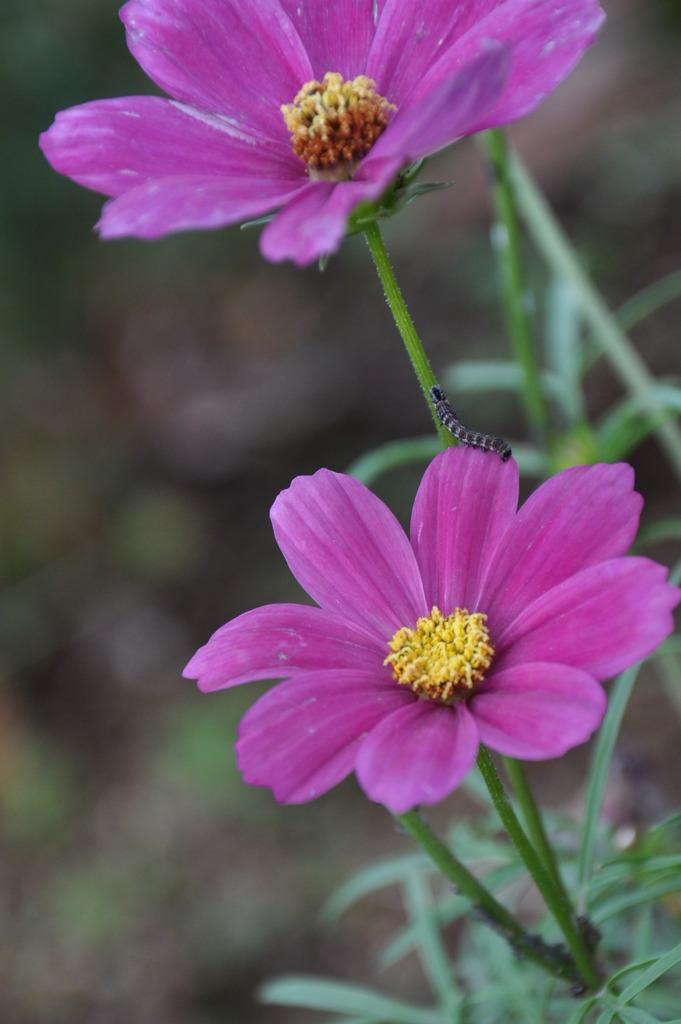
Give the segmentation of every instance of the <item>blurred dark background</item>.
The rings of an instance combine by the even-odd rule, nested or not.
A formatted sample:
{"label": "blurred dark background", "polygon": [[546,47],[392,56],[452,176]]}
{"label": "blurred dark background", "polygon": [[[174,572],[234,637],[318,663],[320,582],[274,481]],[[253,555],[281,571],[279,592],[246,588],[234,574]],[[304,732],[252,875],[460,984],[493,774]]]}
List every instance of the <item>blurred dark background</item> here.
{"label": "blurred dark background", "polygon": [[[103,200],[53,173],[36,143],[57,110],[89,99],[154,91],[127,51],[114,1],[3,0],[0,10],[0,85],[5,128],[0,135],[0,457],[0,1020],[5,1024],[287,1024],[301,1015],[257,1006],[252,994],[259,981],[282,971],[323,972],[398,989],[414,1000],[424,994],[417,963],[383,975],[374,967],[376,950],[400,914],[393,898],[358,909],[330,935],[316,921],[320,906],[336,885],[380,855],[407,848],[383,809],[368,804],[351,780],[310,807],[278,808],[268,792],[243,786],[231,749],[239,718],[263,686],[203,697],[180,674],[189,655],[227,618],[257,604],[297,597],[269,529],[268,506],[293,476],[324,466],[339,470],[376,443],[427,432],[429,425],[362,239],[350,239],[324,271],[267,265],[258,254],[256,229],[178,236],[150,245],[135,241],[102,244],[91,231]],[[681,264],[681,6],[677,0],[603,0],[610,21],[572,78],[512,133],[613,306]],[[437,371],[455,359],[506,355],[503,327],[497,306],[484,169],[477,144],[469,140],[434,160],[425,175],[454,185],[415,204],[386,228],[386,239],[408,302]],[[624,737],[663,806],[678,793],[678,729],[653,681]],[[678,301],[636,329],[634,338],[655,374],[679,374]],[[679,492],[654,441],[633,454],[649,520],[678,508]],[[515,403],[497,396],[487,403],[463,398],[458,409],[480,428],[522,436]],[[578,756],[534,771],[539,792],[555,804],[574,799],[583,761]],[[382,478],[377,489],[405,517],[420,473]],[[590,377],[588,397],[595,414],[621,392],[605,365]],[[458,806],[456,796],[434,819],[445,823]]]}

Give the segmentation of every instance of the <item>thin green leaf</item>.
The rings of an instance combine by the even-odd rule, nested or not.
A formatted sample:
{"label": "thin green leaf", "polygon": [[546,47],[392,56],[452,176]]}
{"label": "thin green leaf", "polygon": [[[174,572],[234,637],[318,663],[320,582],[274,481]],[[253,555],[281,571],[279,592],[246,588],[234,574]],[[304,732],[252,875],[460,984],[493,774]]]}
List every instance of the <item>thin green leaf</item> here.
{"label": "thin green leaf", "polygon": [[582,1024],[589,1013],[598,1003],[597,997],[590,997],[585,1002],[575,1009],[574,1013],[570,1016],[566,1022],[566,1024]]}
{"label": "thin green leaf", "polygon": [[583,913],[587,911],[589,881],[592,876],[598,823],[610,765],[618,733],[640,666],[636,665],[620,675],[613,686],[609,701],[609,707],[600,731],[594,756],[585,806],[585,818],[577,865],[577,899],[579,912]]}
{"label": "thin green leaf", "polygon": [[[578,295],[583,317],[620,380],[630,394],[642,394],[648,391],[655,381],[647,366],[604,302],[600,294],[584,272],[573,249],[544,197],[515,153],[511,159],[511,176],[518,208],[532,240],[555,274],[570,281]],[[666,422],[659,427],[656,434],[677,477],[681,479],[681,429],[677,422]]]}
{"label": "thin green leaf", "polygon": [[627,397],[615,404],[597,426],[596,430],[601,446],[603,457],[609,460],[621,459],[663,424],[681,412],[681,389],[670,383],[662,383],[658,382],[643,393]]}
{"label": "thin green leaf", "polygon": [[[346,470],[347,474],[370,486],[383,474],[403,466],[430,462],[442,449],[439,437],[433,435],[390,442],[366,453],[353,462]],[[522,476],[540,477],[546,475],[547,465],[546,456],[537,448],[528,444],[513,444],[513,455]]]}
{"label": "thin green leaf", "polygon": [[619,996],[619,1000],[624,1004],[628,1003],[665,974],[681,963],[681,942],[679,944],[646,969],[643,974],[629,985]]}
{"label": "thin green leaf", "polygon": [[616,311],[616,315],[622,328],[628,331],[669,302],[681,297],[681,271],[675,271],[645,288],[630,298]]}
{"label": "thin green leaf", "polygon": [[448,957],[443,946],[428,886],[422,874],[414,872],[410,876],[405,887],[405,903],[417,937],[417,946],[424,971],[429,979],[436,995],[445,1019],[453,1024],[459,1020],[463,997],[457,991]]}
{"label": "thin green leaf", "polygon": [[368,452],[361,456],[346,469],[347,474],[354,477],[369,486],[380,476],[389,471],[406,465],[429,462],[443,449],[438,437],[433,435],[390,442]]}
{"label": "thin green leaf", "polygon": [[512,444],[512,455],[517,464],[521,476],[536,477],[542,477],[547,475],[548,467],[548,461],[546,455],[541,451],[532,445],[515,443]]}
{"label": "thin green leaf", "polygon": [[371,1018],[361,1017],[354,1017],[343,1017],[338,1019],[334,1024],[375,1024],[375,1020]]}
{"label": "thin green leaf", "polygon": [[649,956],[637,962],[629,964],[613,973],[608,979],[606,984],[608,989],[612,989],[616,986],[620,985],[624,978],[638,971],[645,970],[658,962],[659,957],[655,956]]}
{"label": "thin green leaf", "polygon": [[658,833],[663,833],[677,828],[681,828],[681,812],[676,812],[652,827],[649,831],[649,835],[653,836]]}
{"label": "thin green leaf", "polygon": [[545,343],[547,362],[556,379],[562,383],[561,407],[565,411],[568,425],[573,425],[584,418],[585,405],[580,382],[581,371],[580,340],[582,322],[581,311],[576,292],[573,286],[563,278],[556,277],[548,286],[546,297]]}
{"label": "thin green leaf", "polygon": [[333,923],[355,903],[368,895],[392,885],[401,885],[416,871],[432,873],[435,869],[425,854],[415,853],[384,860],[359,872],[338,888],[326,902],[321,913],[322,920],[326,923]]}
{"label": "thin green leaf", "polygon": [[[615,312],[615,316],[622,330],[628,331],[665,305],[681,296],[681,271],[674,271],[665,277],[652,284],[630,298]],[[585,370],[594,364],[602,353],[602,347],[595,338],[588,338],[584,347],[584,362]]]}
{"label": "thin green leaf", "polygon": [[[450,394],[485,393],[492,391],[509,392],[517,395],[522,392],[524,385],[524,376],[521,365],[509,360],[497,360],[481,361],[471,360],[450,365],[442,377],[445,387]],[[560,376],[549,370],[541,373],[540,378],[542,392],[569,413],[571,407],[569,403],[565,404],[565,388]]]}
{"label": "thin green leaf", "polygon": [[681,560],[672,566],[670,570],[669,577],[669,582],[678,586],[681,582]]}
{"label": "thin green leaf", "polygon": [[267,1004],[294,1006],[320,1011],[341,1013],[387,1024],[445,1024],[445,1019],[440,1012],[432,1009],[403,1003],[366,988],[342,982],[301,976],[287,976],[270,980],[260,987],[258,994],[261,1001]]}
{"label": "thin green leaf", "polygon": [[[589,888],[590,905],[594,914],[605,920],[613,915],[612,906],[623,906],[625,900],[627,907],[639,905],[643,906],[651,901],[650,892],[654,886],[659,888],[660,894],[667,895],[669,891],[667,887],[674,884],[681,888],[681,874],[679,866],[664,868],[648,868],[645,861],[638,863],[634,861],[617,869],[608,870],[599,868],[598,878],[593,880]],[[637,903],[636,896],[641,896]]]}
{"label": "thin green leaf", "polygon": [[619,1006],[617,1012],[617,1018],[626,1024],[661,1024],[659,1018],[653,1016],[640,1008],[634,1007],[623,1007]]}
{"label": "thin green leaf", "polygon": [[647,887],[643,889],[639,889],[610,900],[604,900],[593,913],[592,917],[595,924],[600,925],[612,918],[632,909],[681,891],[681,878],[673,877],[672,878]]}
{"label": "thin green leaf", "polygon": [[610,884],[615,883],[619,884],[624,878],[636,876],[637,880],[645,880],[649,875],[662,874],[681,869],[681,854],[652,854],[649,849],[635,850],[611,861],[607,861],[599,867],[599,883],[602,876],[605,876]]}
{"label": "thin green leaf", "polygon": [[681,517],[674,517],[656,521],[656,522],[644,525],[639,531],[637,538],[633,546],[633,551],[639,551],[645,546],[656,543],[671,540],[677,540],[681,539]]}
{"label": "thin green leaf", "polygon": [[681,657],[675,652],[668,650],[660,658],[655,661],[655,671],[661,680],[668,699],[681,722]]}
{"label": "thin green leaf", "polygon": [[512,360],[493,360],[483,361],[471,360],[458,362],[448,367],[442,376],[445,388],[452,394],[457,393],[497,391],[520,392],[523,385],[523,377],[522,368]]}
{"label": "thin green leaf", "polygon": [[[418,945],[418,935],[413,926],[407,926],[386,946],[381,956],[381,965],[390,966],[415,950]],[[433,914],[437,925],[441,928],[464,916],[470,912],[470,903],[462,897],[455,894],[439,904]],[[523,864],[513,864],[485,874],[485,885],[491,892],[495,892],[500,888],[506,889],[523,871]]]}

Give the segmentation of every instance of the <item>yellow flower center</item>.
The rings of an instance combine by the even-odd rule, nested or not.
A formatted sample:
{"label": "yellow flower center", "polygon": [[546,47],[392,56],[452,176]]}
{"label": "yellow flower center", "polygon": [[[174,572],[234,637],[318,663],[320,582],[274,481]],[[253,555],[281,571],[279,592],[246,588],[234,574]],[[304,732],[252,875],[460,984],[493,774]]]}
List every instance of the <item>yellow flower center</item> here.
{"label": "yellow flower center", "polygon": [[389,644],[391,651],[383,664],[391,664],[397,683],[410,686],[415,693],[442,703],[452,703],[469,695],[477,683],[483,679],[494,658],[494,649],[485,623],[487,615],[476,612],[471,614],[465,609],[456,608],[453,614],[445,616],[434,606],[429,615],[418,619],[415,629],[404,627],[396,632]]}
{"label": "yellow flower center", "polygon": [[309,176],[314,179],[349,180],[362,159],[385,129],[390,111],[397,108],[375,91],[375,82],[362,75],[346,82],[338,72],[327,72],[321,82],[314,80],[304,84],[292,103],[282,105],[281,110],[292,138],[293,151],[307,164]]}

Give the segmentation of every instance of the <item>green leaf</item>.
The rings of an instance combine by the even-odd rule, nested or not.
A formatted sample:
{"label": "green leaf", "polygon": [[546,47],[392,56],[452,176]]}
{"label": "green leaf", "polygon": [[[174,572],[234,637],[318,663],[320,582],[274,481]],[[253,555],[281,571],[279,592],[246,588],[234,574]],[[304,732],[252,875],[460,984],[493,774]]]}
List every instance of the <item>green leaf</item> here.
{"label": "green leaf", "polygon": [[599,439],[603,458],[608,461],[615,461],[623,458],[649,435],[653,433],[662,425],[681,412],[681,389],[669,383],[658,383],[642,393],[624,398],[610,409],[608,413],[595,428]]}
{"label": "green leaf", "polygon": [[512,455],[517,464],[521,476],[540,477],[547,476],[548,464],[546,455],[538,449],[531,445],[512,443]]}
{"label": "green leaf", "polygon": [[[347,468],[346,472],[369,487],[383,474],[403,466],[429,462],[443,450],[438,436],[433,435],[389,442],[362,455]],[[518,465],[521,475],[536,477],[545,475],[547,467],[546,456],[535,447],[524,444],[513,444],[513,456]]]}
{"label": "green leaf", "polygon": [[[583,317],[620,380],[631,394],[644,394],[655,384],[654,378],[615,318],[605,304],[601,296],[581,267],[574,251],[549,205],[518,157],[514,154],[511,159],[510,174],[519,211],[530,236],[546,262],[556,275],[569,280],[578,295]],[[677,423],[665,422],[657,429],[656,434],[677,477],[681,479],[681,429]]]}
{"label": "green leaf", "polygon": [[634,1007],[623,1007],[619,1006],[617,1010],[617,1019],[627,1024],[661,1024],[659,1018],[653,1016],[640,1008]]}
{"label": "green leaf", "polygon": [[681,828],[681,811],[675,813],[653,826],[649,831],[649,835],[653,836],[658,833],[664,833],[673,829]]}
{"label": "green leaf", "polygon": [[459,1020],[463,997],[457,991],[448,957],[442,943],[429,889],[422,874],[412,873],[408,879],[405,889],[405,902],[416,936],[421,962],[435,992],[446,1020],[453,1023]]}
{"label": "green leaf", "polygon": [[387,859],[359,872],[337,889],[325,904],[321,916],[326,923],[333,923],[357,901],[376,891],[392,885],[404,884],[412,873],[417,871],[432,873],[435,869],[424,853],[414,853],[395,858]]}
{"label": "green leaf", "polygon": [[372,1018],[351,1016],[353,1017],[343,1017],[334,1022],[334,1024],[376,1024]]}
{"label": "green leaf", "polygon": [[404,208],[416,199],[432,192],[443,190],[450,187],[450,182],[433,182],[411,183],[415,174],[407,176],[398,176],[396,183],[389,185],[378,201],[363,200],[353,211],[348,218],[346,234],[351,235],[365,231],[370,225],[389,218]]}
{"label": "green leaf", "polygon": [[[628,331],[665,305],[681,296],[681,271],[675,271],[655,282],[627,300],[616,312],[615,316],[622,330]],[[584,351],[584,364],[585,370],[594,364],[603,352],[598,340],[590,337],[585,344]]]}
{"label": "green leaf", "polygon": [[647,968],[657,963],[659,958],[656,956],[651,956],[634,963],[630,963],[612,974],[608,979],[606,984],[608,989],[612,989],[616,986],[619,986],[623,979],[633,973]]}
{"label": "green leaf", "polygon": [[461,361],[449,366],[442,376],[445,388],[452,393],[486,392],[494,390],[518,393],[522,391],[523,381],[523,370],[518,364],[510,360],[491,360],[483,361]]}
{"label": "green leaf", "polygon": [[619,896],[610,900],[604,900],[592,914],[594,924],[599,925],[612,918],[632,909],[681,891],[681,878],[674,876],[669,879]]}
{"label": "green leaf", "polygon": [[260,987],[258,994],[261,1001],[268,1004],[295,1006],[321,1011],[350,1014],[380,1024],[447,1024],[442,1014],[435,1010],[403,1003],[368,989],[343,982],[300,976],[289,976],[270,980]]}
{"label": "green leaf", "polygon": [[362,455],[347,468],[346,472],[369,487],[378,477],[391,470],[415,463],[426,463],[433,459],[443,448],[437,435],[433,435],[389,442]]}
{"label": "green leaf", "polygon": [[616,315],[622,328],[628,331],[669,302],[681,297],[681,271],[675,271],[660,279],[631,297],[617,310]]}
{"label": "green leaf", "polygon": [[582,1024],[588,1014],[598,1003],[597,997],[589,997],[583,1004],[578,1007],[565,1023],[566,1024]]}
{"label": "green leaf", "polygon": [[586,912],[588,887],[593,871],[594,856],[599,819],[607,778],[615,744],[623,716],[641,665],[636,665],[620,675],[612,687],[608,709],[598,737],[585,804],[585,819],[577,865],[578,893],[578,912]]}
{"label": "green leaf", "polygon": [[[419,941],[416,929],[412,926],[407,926],[398,934],[391,941],[385,948],[381,956],[382,966],[391,966],[418,948]],[[462,897],[453,895],[441,902],[434,912],[434,919],[439,927],[445,927],[470,912],[470,903]],[[506,889],[515,882],[524,870],[523,865],[519,863],[488,872],[484,877],[485,886],[494,893],[499,889]],[[480,852],[480,859],[485,859],[484,852]]]}
{"label": "green leaf", "polygon": [[545,345],[548,365],[556,380],[561,383],[561,407],[566,412],[568,425],[573,425],[583,419],[585,414],[585,405],[580,382],[581,366],[580,340],[582,324],[581,311],[576,291],[568,281],[561,277],[555,277],[547,289],[546,303]]}
{"label": "green leaf", "polygon": [[[522,369],[518,364],[507,360],[476,361],[472,360],[457,363],[449,367],[443,375],[444,386],[450,393],[486,393],[492,391],[510,392],[516,394],[521,394],[524,387],[524,377]],[[566,396],[566,388],[561,378],[551,370],[546,370],[540,374],[541,391],[562,409],[569,420],[572,406]]]}
{"label": "green leaf", "polygon": [[619,996],[620,1002],[627,1004],[666,973],[681,963],[681,942],[679,944],[646,969],[643,974],[629,985]]}
{"label": "green leaf", "polygon": [[632,550],[639,551],[645,546],[652,544],[669,540],[676,540],[681,539],[681,517],[675,517],[657,521],[657,522],[645,525],[640,529]]}

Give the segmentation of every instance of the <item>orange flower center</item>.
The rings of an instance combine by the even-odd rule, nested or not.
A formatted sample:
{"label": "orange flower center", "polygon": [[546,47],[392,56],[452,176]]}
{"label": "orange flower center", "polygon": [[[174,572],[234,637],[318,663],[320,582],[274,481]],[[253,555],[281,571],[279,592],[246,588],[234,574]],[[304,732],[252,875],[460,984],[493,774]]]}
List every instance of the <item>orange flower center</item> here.
{"label": "orange flower center", "polygon": [[307,165],[310,178],[342,181],[351,179],[359,163],[385,129],[390,111],[397,108],[375,91],[375,82],[363,75],[346,82],[338,72],[327,72],[321,82],[314,80],[304,84],[292,103],[282,105],[281,110],[287,127],[291,133],[293,150]]}
{"label": "orange flower center", "polygon": [[484,678],[493,661],[494,651],[485,622],[488,616],[478,612],[470,614],[466,609],[456,608],[453,614],[445,616],[434,606],[429,615],[418,619],[415,629],[404,627],[396,632],[389,644],[391,652],[383,664],[390,664],[397,682],[411,687],[416,694],[444,703],[451,703],[469,696],[475,685]]}

